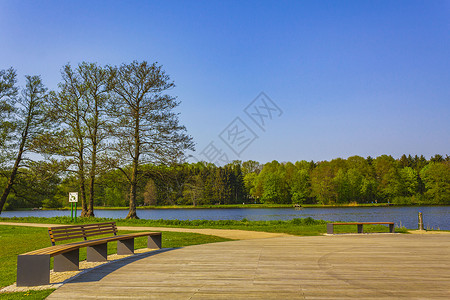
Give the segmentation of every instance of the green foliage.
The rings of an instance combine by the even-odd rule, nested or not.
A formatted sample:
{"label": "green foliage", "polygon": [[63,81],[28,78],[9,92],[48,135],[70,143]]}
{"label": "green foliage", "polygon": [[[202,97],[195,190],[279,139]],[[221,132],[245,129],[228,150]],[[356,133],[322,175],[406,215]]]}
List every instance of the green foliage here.
{"label": "green foliage", "polygon": [[16,81],[14,69],[7,72],[0,71],[0,115],[1,119],[0,124],[0,171],[5,171],[0,174],[8,178],[5,187],[2,187],[2,193],[0,197],[0,212],[1,212],[11,192],[16,189],[20,167],[26,168],[27,162],[33,163],[34,157],[29,154],[39,150],[38,139],[52,128],[52,123],[43,109],[47,99],[47,89],[43,84],[39,76],[25,76],[25,86],[21,91],[20,96],[17,96],[17,89],[14,85]]}
{"label": "green foliage", "polygon": [[424,194],[425,198],[429,203],[434,204],[450,204],[450,162],[433,162],[428,165],[422,169],[420,173],[425,185],[426,190]]}
{"label": "green foliage", "polygon": [[[286,204],[317,204],[328,205],[376,203],[411,204],[446,204],[445,196],[449,192],[441,187],[437,193],[428,176],[426,184],[422,175],[427,174],[417,172],[415,168],[424,161],[420,158],[411,157],[411,166],[402,167],[402,163],[389,156],[384,155],[373,159],[367,159],[357,156],[350,157],[346,160],[338,159],[316,163],[304,161],[293,163],[270,162],[252,172],[241,166],[246,163],[235,162],[223,167],[202,163],[167,166],[159,166],[149,165],[145,166],[144,173],[148,181],[144,184],[139,185],[140,196],[139,205],[143,204],[149,182],[153,182],[152,192],[156,200],[156,205],[184,205],[209,206],[217,204],[237,205],[243,203]],[[120,180],[120,173],[112,177],[110,172],[105,178],[115,178],[106,180],[100,179],[105,192],[113,188],[118,190],[117,184]],[[121,197],[117,192],[117,197],[125,198],[126,192],[124,185]],[[448,175],[444,172],[441,179],[444,183]],[[445,160],[435,164],[446,164]],[[104,205],[110,205],[106,200]],[[99,187],[100,194],[104,194]],[[444,185],[439,183],[439,187]]]}
{"label": "green foliage", "polygon": [[48,297],[55,289],[46,289],[44,290],[30,290],[25,292],[21,292],[5,293],[0,294],[0,299],[5,300],[27,299],[33,300],[44,299]]}
{"label": "green foliage", "polygon": [[290,190],[292,197],[292,203],[297,204],[304,204],[310,196],[311,191],[310,182],[310,176],[308,170],[304,169],[297,169],[294,173],[289,185],[290,185]]}

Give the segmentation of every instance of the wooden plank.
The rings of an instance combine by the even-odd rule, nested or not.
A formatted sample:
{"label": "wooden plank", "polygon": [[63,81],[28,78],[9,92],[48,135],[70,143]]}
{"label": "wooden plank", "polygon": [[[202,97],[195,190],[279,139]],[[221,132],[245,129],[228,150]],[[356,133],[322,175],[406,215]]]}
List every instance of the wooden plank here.
{"label": "wooden plank", "polygon": [[142,259],[130,259],[107,265],[80,276],[70,283],[65,284],[50,295],[47,299],[94,299],[98,298],[137,299],[321,299],[448,299],[450,288],[450,234],[446,235],[388,235],[291,237],[245,240],[186,247],[153,255],[144,255]]}
{"label": "wooden plank", "polygon": [[74,225],[54,227],[50,227],[48,230],[53,245],[56,241],[61,241],[73,239],[82,238],[86,240],[88,236],[89,237],[107,234],[112,234],[116,235],[117,231],[116,227],[115,222],[107,222],[103,223],[89,224]]}

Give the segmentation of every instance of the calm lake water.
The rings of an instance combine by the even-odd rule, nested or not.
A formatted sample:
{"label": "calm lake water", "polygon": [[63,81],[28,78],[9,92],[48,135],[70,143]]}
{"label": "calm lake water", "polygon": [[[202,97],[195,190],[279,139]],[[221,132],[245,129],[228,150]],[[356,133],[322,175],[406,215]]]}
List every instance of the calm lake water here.
{"label": "calm lake water", "polygon": [[[293,208],[261,209],[171,209],[145,210],[138,210],[138,216],[142,219],[167,219],[190,220],[200,219],[215,220],[241,220],[245,218],[249,220],[290,220],[294,218],[300,218],[313,217],[311,218],[332,221],[394,221],[397,226],[403,226],[414,229],[418,227],[418,212],[422,212],[424,217],[424,224],[425,228],[446,230],[450,230],[450,206],[424,206],[420,207],[353,207],[331,208],[305,208],[297,210]],[[47,210],[49,211],[6,211],[2,212],[1,217],[25,217],[29,216],[40,217],[70,216],[70,211]],[[126,217],[128,210],[95,210],[96,217],[121,218]]]}

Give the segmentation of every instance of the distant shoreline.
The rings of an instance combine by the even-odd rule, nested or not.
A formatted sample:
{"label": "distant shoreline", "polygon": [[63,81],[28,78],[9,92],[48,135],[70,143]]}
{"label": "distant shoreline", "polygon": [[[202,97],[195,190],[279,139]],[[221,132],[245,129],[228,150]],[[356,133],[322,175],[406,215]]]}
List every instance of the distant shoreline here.
{"label": "distant shoreline", "polygon": [[[388,207],[393,206],[397,207],[418,206],[448,206],[446,205],[403,205],[388,203],[349,204],[348,204],[323,205],[319,204],[304,204],[299,207],[295,207],[291,204],[245,204],[235,205],[237,204],[229,205],[201,205],[197,206],[187,205],[159,206],[140,206],[136,208],[139,210],[147,210],[184,209],[264,209],[287,208],[297,209],[308,208],[347,208],[352,207],[356,208],[361,207]],[[128,210],[130,207],[109,207],[99,206],[94,208],[94,210]],[[70,207],[66,207],[62,208],[42,208],[38,210],[70,210]],[[37,210],[34,208],[24,208],[20,209],[10,210],[12,211],[28,211]],[[76,209],[81,211],[81,206]]]}

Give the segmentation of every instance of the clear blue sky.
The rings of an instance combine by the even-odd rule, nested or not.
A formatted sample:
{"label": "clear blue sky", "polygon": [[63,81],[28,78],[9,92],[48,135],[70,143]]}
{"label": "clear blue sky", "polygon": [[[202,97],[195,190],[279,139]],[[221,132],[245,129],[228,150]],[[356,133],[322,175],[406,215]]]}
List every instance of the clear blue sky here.
{"label": "clear blue sky", "polygon": [[[158,61],[178,86],[170,92],[183,102],[178,110],[182,121],[197,144],[195,156],[202,160],[201,152],[211,142],[232,159],[266,161],[327,160],[354,155],[373,156],[388,154],[399,157],[403,154],[422,154],[428,157],[437,153],[450,155],[450,1],[62,1],[0,1],[0,70],[13,66],[20,76],[39,74],[50,89],[55,89],[60,79],[60,68],[68,62],[74,65],[84,61],[106,64],[119,64],[136,60]],[[237,156],[219,136],[237,116],[257,137]],[[266,122],[264,132],[243,111],[263,90],[282,111]]]}

